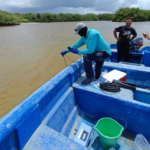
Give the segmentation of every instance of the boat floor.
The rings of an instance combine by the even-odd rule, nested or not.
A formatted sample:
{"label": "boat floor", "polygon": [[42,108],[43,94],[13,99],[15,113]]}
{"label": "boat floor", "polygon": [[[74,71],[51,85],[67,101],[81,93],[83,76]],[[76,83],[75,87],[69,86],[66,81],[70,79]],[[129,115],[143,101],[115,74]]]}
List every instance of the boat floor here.
{"label": "boat floor", "polygon": [[[97,121],[90,118],[81,113],[79,113],[77,117],[70,133],[69,136],[70,139],[74,140],[74,139],[79,128],[82,122],[92,127],[92,131],[90,136],[90,140],[88,144],[88,150],[103,150],[103,149],[100,144],[98,132],[94,130],[94,125],[95,125]],[[123,147],[123,150],[131,150],[131,146],[133,145],[133,141],[135,137],[135,136],[129,133],[125,132],[124,132],[120,138],[117,144],[117,150],[122,150]],[[97,89],[93,87],[90,85],[83,86],[81,83],[85,78],[85,74],[81,74],[83,75],[73,84],[73,87],[82,88],[84,88],[86,90],[102,94],[107,94],[105,93],[99,89]],[[112,98],[112,96],[115,97],[122,98],[126,100],[127,99],[133,100],[133,92],[131,90],[125,89],[122,88],[120,92],[114,93],[106,93],[109,94]]]}
{"label": "boat floor", "polygon": [[[46,147],[43,150],[49,149],[53,147],[53,149],[57,150],[61,149],[64,150],[67,148],[66,147],[71,149],[72,146],[76,150],[78,146],[78,149],[87,150],[103,150],[103,149],[100,144],[99,137],[98,133],[94,130],[94,125],[96,124],[97,120],[94,120],[94,119],[84,115],[82,112],[78,112],[78,115],[77,115],[71,130],[68,137],[63,135],[63,134],[56,131],[44,124],[41,124],[39,127],[28,142],[24,148],[24,150],[30,149],[34,150],[41,150],[41,148]],[[79,128],[82,122],[92,127],[92,131],[90,136],[90,140],[88,144],[88,147],[83,147],[75,142],[74,141],[77,131]],[[131,133],[124,132],[120,138],[119,139],[117,145],[117,149],[115,150],[132,150],[132,148],[131,148],[134,142],[135,135],[129,134]],[[105,93],[99,89],[94,88],[90,85],[86,85],[86,86],[81,85],[81,81],[85,79],[85,74],[81,74],[83,75],[71,86],[74,88],[82,89],[93,92],[94,93],[107,94]],[[121,91],[116,93],[108,93],[111,95],[108,95],[108,96],[120,98],[123,100],[133,100],[133,93],[131,90],[125,89],[121,89]]]}
{"label": "boat floor", "polygon": [[[94,126],[96,123],[96,121],[81,114],[79,115],[78,115],[73,126],[69,136],[70,139],[74,140],[74,139],[76,135],[76,133],[80,126],[82,122],[92,127],[92,131],[90,136],[88,146],[88,150],[104,150],[101,146],[98,133],[97,132],[94,128]],[[132,150],[132,148],[131,148],[134,143],[134,141],[135,135],[131,134],[127,132],[126,133],[125,131],[119,139],[117,145],[116,150]]]}

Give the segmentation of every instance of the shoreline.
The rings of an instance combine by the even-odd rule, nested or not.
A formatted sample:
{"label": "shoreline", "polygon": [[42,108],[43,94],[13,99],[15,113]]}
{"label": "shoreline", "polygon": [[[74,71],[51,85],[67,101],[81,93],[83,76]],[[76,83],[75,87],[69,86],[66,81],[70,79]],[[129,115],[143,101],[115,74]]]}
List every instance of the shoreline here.
{"label": "shoreline", "polygon": [[11,26],[20,25],[22,23],[17,23],[15,24],[0,24],[1,27],[6,26]]}
{"label": "shoreline", "polygon": [[[67,22],[63,21],[61,22],[29,22],[23,23],[25,22],[13,24],[0,24],[0,27],[4,27],[7,26],[5,27],[10,26],[14,26],[24,24],[34,24],[47,23],[63,23],[76,22],[93,22],[91,21],[65,21]],[[117,22],[109,20],[98,20],[95,22],[100,21],[108,21],[109,22],[110,21],[116,23],[123,23],[121,22]],[[150,21],[136,21],[134,22],[133,20],[133,23],[137,23],[140,22],[138,23],[143,22],[150,22]]]}

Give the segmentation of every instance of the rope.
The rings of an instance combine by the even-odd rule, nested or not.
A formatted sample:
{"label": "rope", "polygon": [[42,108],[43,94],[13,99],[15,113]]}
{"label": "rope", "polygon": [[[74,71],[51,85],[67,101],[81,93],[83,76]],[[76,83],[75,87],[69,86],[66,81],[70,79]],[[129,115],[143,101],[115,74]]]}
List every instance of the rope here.
{"label": "rope", "polygon": [[63,56],[66,67],[67,67],[67,64],[64,56]]}
{"label": "rope", "polygon": [[115,83],[108,83],[104,82],[106,83],[101,83],[100,86],[101,89],[108,92],[119,92],[120,91],[120,87],[121,87],[119,84]]}
{"label": "rope", "polygon": [[101,89],[102,92],[108,95],[113,95],[117,93],[115,92],[107,92]]}
{"label": "rope", "polygon": [[74,63],[74,61],[73,61],[68,57],[65,55],[66,57],[67,58],[72,62]]}
{"label": "rope", "polygon": [[[111,83],[103,82],[104,83],[100,83],[100,88],[103,93],[110,95],[114,95],[115,93],[120,91],[120,88],[121,86],[115,83]],[[111,93],[110,94],[110,92],[111,92]]]}
{"label": "rope", "polygon": [[[66,56],[67,59],[69,60],[73,63],[75,63],[75,61],[71,60],[71,59],[65,55],[63,56],[65,65],[67,68],[67,65],[66,60],[64,56]],[[80,57],[81,59],[81,56]],[[79,66],[78,65],[78,67],[79,67]]]}

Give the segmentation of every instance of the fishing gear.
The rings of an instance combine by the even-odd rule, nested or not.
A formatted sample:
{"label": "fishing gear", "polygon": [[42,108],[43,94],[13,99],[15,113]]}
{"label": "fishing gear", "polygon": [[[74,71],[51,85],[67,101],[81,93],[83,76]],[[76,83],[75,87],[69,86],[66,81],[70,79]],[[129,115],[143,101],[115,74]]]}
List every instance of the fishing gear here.
{"label": "fishing gear", "polygon": [[112,83],[104,82],[105,83],[100,83],[100,88],[105,91],[112,92],[118,92],[122,89],[119,88],[122,86],[116,83]]}
{"label": "fishing gear", "polygon": [[136,89],[136,85],[134,84],[129,83],[120,81],[118,80],[113,80],[113,83],[115,83],[119,85],[123,88],[129,89],[135,91]]}
{"label": "fishing gear", "polygon": [[[65,57],[73,63],[74,63],[76,62],[70,59],[70,58],[65,55],[63,56],[65,64],[66,68],[67,66],[67,65]],[[67,47],[69,50],[70,51],[74,49],[70,47],[70,46]],[[81,56],[80,57],[81,59]]]}
{"label": "fishing gear", "polygon": [[[62,51],[61,54],[64,60],[65,65],[67,68],[67,65],[66,60],[64,56],[66,55],[67,51]],[[74,61],[73,61],[69,58],[66,56],[70,61],[74,63]],[[68,49],[71,50],[72,48],[68,46]],[[66,53],[63,53],[64,52]]]}
{"label": "fishing gear", "polygon": [[66,67],[67,67],[67,64],[64,56],[63,56]]}
{"label": "fishing gear", "polygon": [[68,57],[66,55],[66,59],[67,57],[71,62],[76,63]]}
{"label": "fishing gear", "polygon": [[[117,80],[113,80],[113,82],[111,83],[106,82],[100,83],[100,87],[103,92],[106,93],[103,91],[112,92],[118,92],[122,90],[119,88],[124,88],[129,89],[135,91],[136,89],[136,85],[134,84],[124,82]],[[108,94],[107,92],[106,94]]]}

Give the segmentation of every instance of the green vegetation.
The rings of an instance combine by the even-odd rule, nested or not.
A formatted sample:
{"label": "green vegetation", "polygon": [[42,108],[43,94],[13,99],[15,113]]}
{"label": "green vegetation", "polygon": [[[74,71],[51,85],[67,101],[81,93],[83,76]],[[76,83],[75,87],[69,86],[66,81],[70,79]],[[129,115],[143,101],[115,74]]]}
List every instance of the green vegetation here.
{"label": "green vegetation", "polygon": [[[106,20],[111,20],[112,16],[112,14],[98,14],[100,15],[92,14],[87,14],[83,15],[77,14],[69,14],[71,13],[65,14],[62,13],[58,14],[45,13],[41,14],[39,13],[35,14],[29,13],[25,13],[27,14],[22,14],[20,17],[27,19],[30,22],[62,22],[77,21],[91,21]],[[15,13],[14,15],[16,15]]]}
{"label": "green vegetation", "polygon": [[112,21],[119,22],[125,22],[125,21],[127,17],[131,17],[133,19],[131,20],[135,22],[138,21],[150,21],[150,10],[142,10],[138,8],[121,8],[113,15],[112,20]]}
{"label": "green vegetation", "polygon": [[37,14],[29,13],[22,14],[18,13],[9,13],[4,11],[0,11],[0,25],[13,25],[18,23],[37,22],[61,22],[80,21],[93,21],[106,20],[110,20],[120,22],[125,22],[125,21],[127,17],[131,17],[133,21],[150,21],[150,10],[142,10],[138,8],[120,8],[119,10],[114,13],[116,14],[111,14],[107,13],[101,14],[95,15],[97,14],[83,14],[85,15],[77,14],[69,14],[71,13],[66,14],[60,13],[60,14],[42,13],[44,14],[36,13]]}
{"label": "green vegetation", "polygon": [[0,12],[0,25],[11,25],[17,23],[16,17],[12,14],[7,12],[1,11]]}
{"label": "green vegetation", "polygon": [[18,23],[36,22],[62,22],[79,21],[92,21],[107,20],[111,20],[112,16],[112,14],[98,14],[100,15],[92,14],[87,14],[83,15],[77,14],[69,14],[71,13],[65,14],[61,13],[59,14],[43,13],[44,14],[36,13],[37,14],[29,13],[22,14],[18,13],[9,13],[4,11],[0,11],[0,25],[12,25]]}

